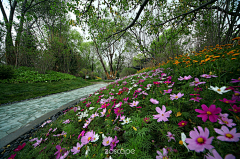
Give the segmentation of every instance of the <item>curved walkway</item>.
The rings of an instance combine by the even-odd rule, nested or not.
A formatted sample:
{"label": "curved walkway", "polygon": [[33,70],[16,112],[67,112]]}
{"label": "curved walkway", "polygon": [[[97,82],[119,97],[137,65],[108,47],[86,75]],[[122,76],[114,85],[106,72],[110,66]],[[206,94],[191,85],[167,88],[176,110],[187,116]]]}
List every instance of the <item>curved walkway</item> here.
{"label": "curved walkway", "polygon": [[1,139],[6,136],[20,128],[26,125],[30,122],[48,113],[49,112],[54,110],[72,101],[93,93],[103,87],[107,86],[109,84],[107,83],[102,83],[104,82],[100,83],[81,88],[66,92],[59,93],[40,98],[25,101],[12,104],[6,105],[0,107],[0,139]]}

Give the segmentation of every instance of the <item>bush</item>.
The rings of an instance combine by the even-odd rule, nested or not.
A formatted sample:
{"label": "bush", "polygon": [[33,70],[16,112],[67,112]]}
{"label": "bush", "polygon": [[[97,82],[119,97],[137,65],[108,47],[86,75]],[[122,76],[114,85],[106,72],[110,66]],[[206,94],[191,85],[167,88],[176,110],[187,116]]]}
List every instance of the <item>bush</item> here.
{"label": "bush", "polygon": [[15,74],[13,73],[15,73],[14,68],[10,65],[0,65],[0,79],[9,79],[13,78]]}
{"label": "bush", "polygon": [[137,73],[137,70],[133,68],[124,68],[120,74],[120,78],[130,75]]}

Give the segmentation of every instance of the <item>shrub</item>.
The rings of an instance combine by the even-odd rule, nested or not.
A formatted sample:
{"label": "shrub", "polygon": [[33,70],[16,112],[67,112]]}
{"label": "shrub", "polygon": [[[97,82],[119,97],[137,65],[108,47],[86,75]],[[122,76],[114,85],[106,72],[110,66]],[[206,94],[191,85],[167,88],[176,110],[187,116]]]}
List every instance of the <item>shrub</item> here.
{"label": "shrub", "polygon": [[15,74],[14,75],[15,71],[14,73],[14,68],[10,65],[0,65],[0,79],[9,79],[13,78]]}
{"label": "shrub", "polygon": [[134,74],[138,71],[137,70],[133,68],[124,68],[120,74],[120,78],[122,78],[122,77]]}

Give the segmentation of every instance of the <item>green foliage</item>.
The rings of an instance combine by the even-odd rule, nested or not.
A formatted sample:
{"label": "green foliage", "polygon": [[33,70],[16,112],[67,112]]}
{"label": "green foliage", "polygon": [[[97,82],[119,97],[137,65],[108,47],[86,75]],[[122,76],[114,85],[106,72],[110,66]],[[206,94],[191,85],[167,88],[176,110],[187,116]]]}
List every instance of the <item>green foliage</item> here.
{"label": "green foliage", "polygon": [[13,66],[9,65],[0,65],[0,80],[4,80],[5,78],[5,80],[9,79],[14,78],[15,74],[14,75],[14,70]]}
{"label": "green foliage", "polygon": [[30,83],[41,82],[54,81],[65,80],[77,78],[75,76],[63,73],[53,71],[49,70],[44,74],[39,73],[39,72],[34,70],[34,68],[30,68],[22,66],[22,67],[15,69],[15,77],[17,78],[7,79],[0,80],[0,83]]}
{"label": "green foliage", "polygon": [[121,79],[122,77],[134,74],[138,71],[137,70],[133,68],[124,68],[120,74]]}

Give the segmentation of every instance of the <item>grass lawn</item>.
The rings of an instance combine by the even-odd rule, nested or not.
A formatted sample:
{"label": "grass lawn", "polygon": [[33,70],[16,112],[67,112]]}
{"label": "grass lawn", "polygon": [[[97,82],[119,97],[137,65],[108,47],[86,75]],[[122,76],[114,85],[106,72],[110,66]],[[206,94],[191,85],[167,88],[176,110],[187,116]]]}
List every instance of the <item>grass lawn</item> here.
{"label": "grass lawn", "polygon": [[90,85],[91,85],[95,82],[92,82],[86,81],[80,78],[74,78],[76,79],[68,80],[64,80],[48,82],[30,83],[18,83],[14,84],[10,83],[0,83],[0,95],[1,93],[0,100],[0,104],[1,104],[28,99],[52,94],[71,90],[83,87]]}

